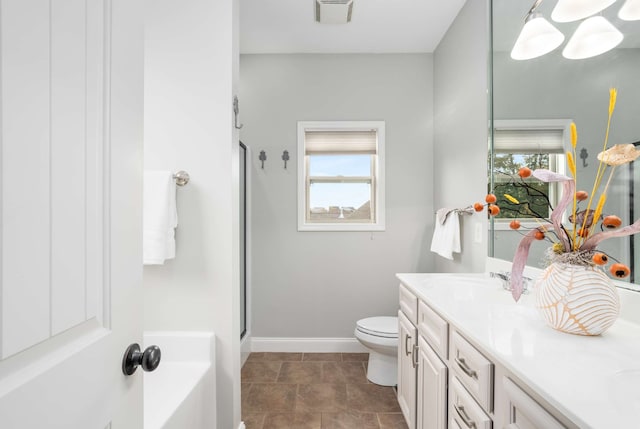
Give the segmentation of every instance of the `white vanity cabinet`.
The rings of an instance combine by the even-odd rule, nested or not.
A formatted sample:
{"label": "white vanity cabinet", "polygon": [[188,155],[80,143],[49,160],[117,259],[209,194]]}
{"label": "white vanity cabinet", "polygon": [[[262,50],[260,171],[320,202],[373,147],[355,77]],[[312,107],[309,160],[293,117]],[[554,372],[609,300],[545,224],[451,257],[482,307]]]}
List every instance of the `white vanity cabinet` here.
{"label": "white vanity cabinet", "polygon": [[452,376],[450,388],[450,402],[449,413],[450,427],[460,427],[469,429],[473,428],[478,429],[492,429],[492,420],[484,411],[464,387],[456,376]]}
{"label": "white vanity cabinet", "polygon": [[398,402],[410,429],[447,429],[448,368],[445,363],[448,347],[448,324],[405,287],[400,284],[399,338],[398,355]]}
{"label": "white vanity cabinet", "polygon": [[409,429],[549,429],[578,428],[565,417],[543,406],[534,396],[541,399],[540,395],[530,395],[527,388],[511,373],[492,358],[491,350],[481,349],[462,333],[456,323],[456,319],[445,317],[436,310],[438,303],[432,303],[408,284],[400,284],[400,294],[398,364],[398,400]]}
{"label": "white vanity cabinet", "polygon": [[415,428],[416,414],[416,409],[415,405],[416,401],[417,367],[417,329],[401,310],[398,314],[399,329],[398,332],[399,343],[398,348],[398,379],[397,394],[398,402],[409,428]]}
{"label": "white vanity cabinet", "polygon": [[493,425],[492,413],[493,409],[493,396],[494,390],[493,363],[489,360],[472,345],[458,332],[453,330],[450,339],[450,358],[449,362],[451,367],[449,401],[449,414],[450,426],[454,427],[459,426],[463,428],[492,429]]}
{"label": "white vanity cabinet", "polygon": [[419,336],[418,345],[418,376],[416,405],[417,407],[417,428],[426,429],[445,429],[447,426],[447,395],[448,373],[447,367],[438,356],[433,349],[422,336]]}
{"label": "white vanity cabinet", "polygon": [[508,425],[507,429],[534,429],[538,428],[553,429],[563,429],[565,427],[525,392],[515,383],[507,377],[503,377],[504,395],[504,400],[506,404],[506,417]]}
{"label": "white vanity cabinet", "polygon": [[406,421],[410,428],[416,428],[416,392],[418,359],[417,355],[418,351],[418,331],[416,327],[418,316],[418,298],[405,287],[400,284],[400,308],[398,315],[398,403]]}
{"label": "white vanity cabinet", "polygon": [[473,346],[459,333],[454,331],[451,337],[451,366],[456,377],[466,389],[486,412],[493,412],[493,363],[490,361]]}

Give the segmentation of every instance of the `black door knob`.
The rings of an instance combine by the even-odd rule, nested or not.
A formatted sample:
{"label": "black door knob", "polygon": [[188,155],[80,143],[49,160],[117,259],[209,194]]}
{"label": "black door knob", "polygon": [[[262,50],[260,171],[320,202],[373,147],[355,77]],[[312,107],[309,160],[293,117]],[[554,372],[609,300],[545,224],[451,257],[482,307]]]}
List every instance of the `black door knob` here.
{"label": "black door knob", "polygon": [[154,345],[147,347],[142,353],[139,344],[133,343],[126,350],[123,358],[122,367],[123,373],[128,376],[132,375],[136,370],[138,366],[142,366],[143,370],[148,372],[153,371],[158,367],[161,359],[161,351],[158,346]]}

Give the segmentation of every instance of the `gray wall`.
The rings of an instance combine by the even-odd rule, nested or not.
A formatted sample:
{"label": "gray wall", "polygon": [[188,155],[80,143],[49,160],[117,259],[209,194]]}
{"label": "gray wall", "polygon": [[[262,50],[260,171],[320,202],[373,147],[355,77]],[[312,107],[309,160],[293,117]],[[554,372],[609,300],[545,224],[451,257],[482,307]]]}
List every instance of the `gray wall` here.
{"label": "gray wall", "polygon": [[[435,115],[434,126],[435,132],[433,157],[437,161],[434,166],[432,181],[434,186],[434,205],[436,209],[442,207],[464,207],[476,201],[483,201],[487,188],[487,64],[488,52],[487,1],[474,0],[466,3],[436,50],[434,56],[434,103]],[[461,217],[461,254],[454,254],[453,262],[437,256],[435,267],[438,272],[473,272],[484,271],[485,258],[487,254],[486,229],[486,216],[482,214]],[[475,237],[478,222],[482,231],[482,240],[476,242]]]}
{"label": "gray wall", "polygon": [[[242,55],[240,61],[240,103],[242,123],[241,140],[253,149],[252,170],[252,336],[257,337],[352,337],[356,320],[373,315],[395,315],[398,306],[396,272],[432,271],[432,255],[429,251],[433,214],[433,70],[432,56],[426,54],[404,55],[365,55]],[[297,183],[296,172],[296,123],[301,120],[386,120],[386,232],[298,232],[296,220]],[[286,171],[280,158],[285,148],[292,155]],[[259,150],[265,150],[268,158],[263,171],[257,158]]]}

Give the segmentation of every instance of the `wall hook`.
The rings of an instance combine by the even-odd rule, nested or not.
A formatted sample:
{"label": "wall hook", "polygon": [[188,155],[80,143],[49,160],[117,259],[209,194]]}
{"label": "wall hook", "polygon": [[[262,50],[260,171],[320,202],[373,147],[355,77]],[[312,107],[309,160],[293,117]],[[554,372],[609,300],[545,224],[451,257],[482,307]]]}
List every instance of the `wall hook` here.
{"label": "wall hook", "polygon": [[243,124],[238,125],[239,105],[238,97],[234,96],[233,102],[234,120],[234,125],[236,129],[241,129],[243,126]]}
{"label": "wall hook", "polygon": [[261,169],[264,169],[264,161],[268,160],[266,154],[264,150],[262,150],[259,155],[259,159],[261,162]]}
{"label": "wall hook", "polygon": [[284,169],[287,169],[287,160],[288,162],[290,158],[289,154],[290,153],[286,150],[285,149],[282,155],[282,159],[284,162]]}
{"label": "wall hook", "polygon": [[585,162],[588,157],[587,149],[586,148],[582,148],[580,152],[580,158],[582,159],[583,163],[583,167],[587,167],[589,165]]}

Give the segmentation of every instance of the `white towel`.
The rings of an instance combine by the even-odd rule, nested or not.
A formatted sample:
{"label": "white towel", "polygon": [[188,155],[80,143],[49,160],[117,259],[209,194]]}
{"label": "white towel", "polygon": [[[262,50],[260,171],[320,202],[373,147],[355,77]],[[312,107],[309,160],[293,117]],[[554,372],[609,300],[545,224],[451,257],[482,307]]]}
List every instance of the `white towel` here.
{"label": "white towel", "polygon": [[453,209],[443,208],[436,211],[436,219],[434,232],[431,247],[431,251],[449,260],[453,259],[452,252],[461,253],[460,239],[459,216]]}
{"label": "white towel", "polygon": [[155,265],[164,264],[165,260],[175,258],[175,229],[178,223],[176,201],[176,186],[172,171],[144,171],[143,221],[143,264],[148,265]]}

